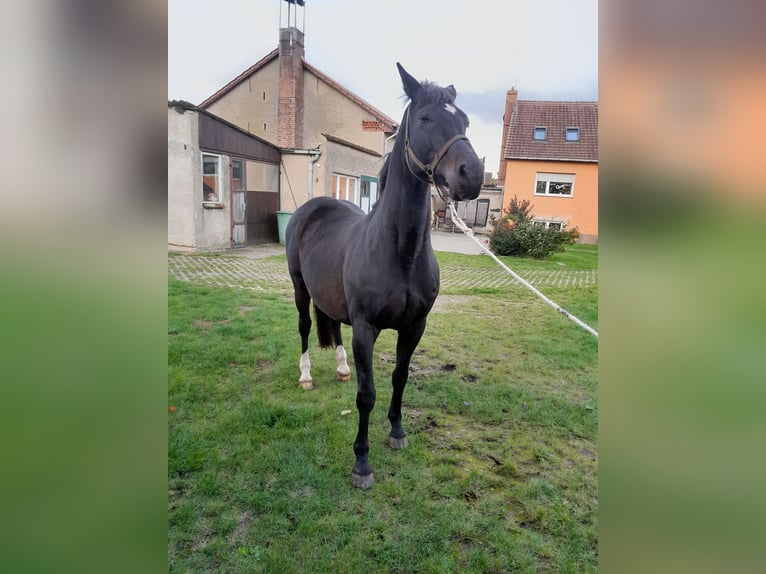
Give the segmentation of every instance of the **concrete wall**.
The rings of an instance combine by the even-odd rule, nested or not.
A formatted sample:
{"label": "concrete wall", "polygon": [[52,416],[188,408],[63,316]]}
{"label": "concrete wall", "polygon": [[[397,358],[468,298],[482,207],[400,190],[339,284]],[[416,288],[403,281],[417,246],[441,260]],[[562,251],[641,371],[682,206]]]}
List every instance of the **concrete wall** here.
{"label": "concrete wall", "polygon": [[283,153],[282,158],[283,165],[281,171],[280,188],[281,186],[280,210],[285,211],[292,212],[308,200],[308,167],[311,157],[307,155],[300,155]]}
{"label": "concrete wall", "polygon": [[[476,213],[476,204],[479,199],[489,199],[489,209],[486,226],[473,226],[472,228],[475,233],[484,234],[488,233],[492,230],[491,217],[494,216],[496,220],[501,217],[503,193],[502,188],[482,188],[479,196],[475,200],[458,202],[455,207],[459,217],[471,227],[473,217]],[[446,209],[446,206],[436,191],[432,189],[432,210]],[[466,215],[470,211],[471,216]]]}
{"label": "concrete wall", "polygon": [[503,203],[503,192],[502,188],[493,189],[495,188],[483,188],[479,196],[479,199],[490,199],[489,209],[489,213],[486,226],[482,227],[475,227],[473,231],[480,233],[488,233],[492,230],[491,221],[492,216],[499,220],[502,215]]}
{"label": "concrete wall", "polygon": [[371,114],[310,72],[306,69],[304,79],[304,147],[313,148],[324,140],[320,133],[327,133],[333,136],[346,140],[363,147],[382,153],[385,136],[384,132],[363,131],[362,122],[376,119]]}
{"label": "concrete wall", "polygon": [[221,163],[222,175],[220,179],[222,187],[221,204],[208,204],[202,202],[202,185],[201,180],[195,191],[194,197],[195,205],[195,224],[198,248],[215,250],[231,248],[231,216],[230,173],[231,161],[229,156],[218,154],[213,155],[221,155]]}
{"label": "concrete wall", "polygon": [[245,162],[246,178],[246,191],[279,192],[279,166],[267,163],[247,160]]}
{"label": "concrete wall", "polygon": [[[580,241],[584,243],[596,243],[598,236],[598,164],[590,163],[520,160],[507,160],[503,202],[503,207],[506,208],[514,194],[521,200],[526,199],[533,203],[532,214],[537,217],[548,219],[563,219],[567,224],[567,228],[578,227],[581,236]],[[576,174],[572,197],[534,196],[536,176],[537,172]]]}
{"label": "concrete wall", "polygon": [[220,164],[221,204],[203,204],[202,166],[202,151],[199,146],[199,116],[197,112],[189,110],[179,114],[176,107],[168,107],[168,244],[205,249],[222,249],[231,247],[230,192],[230,157],[223,155]]}
{"label": "concrete wall", "polygon": [[[319,194],[332,196],[332,174],[337,174],[359,178],[365,176],[379,178],[379,173],[383,163],[383,158],[375,156],[332,142],[326,141],[322,147],[325,148],[321,175],[322,180],[320,188],[315,188],[315,196]],[[361,182],[357,182],[357,189]]]}
{"label": "concrete wall", "polygon": [[194,208],[194,190],[200,188],[200,204],[201,202],[201,173],[200,150],[198,146],[198,116],[196,112],[187,111],[182,114],[177,112],[175,108],[168,107],[168,244],[196,247]]}
{"label": "concrete wall", "polygon": [[277,113],[279,70],[278,60],[275,58],[249,78],[238,85],[221,98],[206,108],[210,112],[270,142],[277,142]]}
{"label": "concrete wall", "polygon": [[[304,67],[303,80],[302,116],[303,120],[302,149],[312,149],[321,144],[322,158],[313,166],[313,196],[331,195],[331,180],[333,171],[356,177],[363,175],[377,177],[383,159],[330,142],[321,134],[326,133],[354,144],[383,154],[385,133],[380,131],[364,131],[362,121],[374,121],[374,116]],[[210,112],[237,125],[253,134],[275,143],[279,141],[278,112],[280,77],[279,58],[274,58],[256,72],[206,108]],[[283,153],[284,171],[281,175],[281,210],[292,211],[309,198],[308,171],[309,156]]]}

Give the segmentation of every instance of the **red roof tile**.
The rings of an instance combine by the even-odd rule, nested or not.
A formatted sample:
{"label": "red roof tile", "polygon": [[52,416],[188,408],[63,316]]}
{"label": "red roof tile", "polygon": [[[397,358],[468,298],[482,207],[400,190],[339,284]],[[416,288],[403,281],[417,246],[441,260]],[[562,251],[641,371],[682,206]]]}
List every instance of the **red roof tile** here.
{"label": "red roof tile", "polygon": [[[530,159],[598,162],[598,102],[518,101],[512,112],[506,141],[504,143],[504,159]],[[566,129],[572,127],[579,128],[579,141],[565,141]],[[545,140],[533,140],[535,127],[547,127],[547,136]]]}

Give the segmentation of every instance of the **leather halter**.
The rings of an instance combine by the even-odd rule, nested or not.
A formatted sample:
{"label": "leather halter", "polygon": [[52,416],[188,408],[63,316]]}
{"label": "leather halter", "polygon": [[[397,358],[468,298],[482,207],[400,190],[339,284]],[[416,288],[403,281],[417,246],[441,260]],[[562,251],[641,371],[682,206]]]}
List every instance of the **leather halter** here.
{"label": "leather halter", "polygon": [[[408,106],[406,112],[404,123],[405,123],[405,162],[411,174],[421,181],[429,183],[435,187],[442,200],[446,201],[440,187],[436,183],[434,179],[434,175],[439,163],[452,145],[460,140],[468,140],[467,136],[462,134],[458,134],[449,139],[434,156],[429,164],[424,164],[417,156],[410,146],[409,133],[410,106]],[[424,179],[413,170],[412,163],[428,178]]]}

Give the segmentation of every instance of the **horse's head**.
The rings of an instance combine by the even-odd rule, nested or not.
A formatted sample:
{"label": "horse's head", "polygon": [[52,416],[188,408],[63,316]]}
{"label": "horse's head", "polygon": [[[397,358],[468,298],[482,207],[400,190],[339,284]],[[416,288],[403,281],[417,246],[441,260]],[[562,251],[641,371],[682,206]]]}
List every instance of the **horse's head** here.
{"label": "horse's head", "polygon": [[464,133],[469,123],[467,115],[455,105],[456,89],[451,85],[444,88],[431,83],[421,83],[409,74],[401,65],[397,63],[405,93],[411,99],[402,122],[404,131],[405,157],[410,171],[421,180],[427,181],[447,191],[453,200],[469,200],[478,197],[483,181],[484,167]]}

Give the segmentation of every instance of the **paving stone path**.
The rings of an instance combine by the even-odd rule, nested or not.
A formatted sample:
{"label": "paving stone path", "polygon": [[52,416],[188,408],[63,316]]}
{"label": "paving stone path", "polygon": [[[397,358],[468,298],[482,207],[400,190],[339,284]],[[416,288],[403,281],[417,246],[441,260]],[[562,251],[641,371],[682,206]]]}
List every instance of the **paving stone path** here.
{"label": "paving stone path", "polygon": [[[244,257],[224,256],[178,255],[168,257],[168,270],[176,279],[190,283],[213,286],[221,286],[259,291],[291,291],[292,287],[284,259],[252,259]],[[491,288],[511,286],[520,284],[515,279],[499,267],[483,269],[467,268],[454,265],[442,265],[441,270],[441,283],[444,288],[460,287],[465,288]],[[551,287],[578,288],[595,286],[597,282],[597,270],[539,270],[518,273],[526,280],[537,287]]]}

